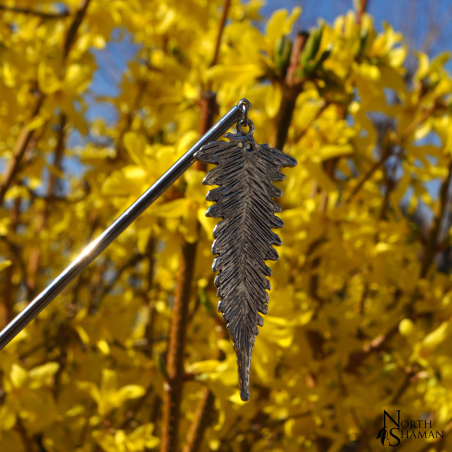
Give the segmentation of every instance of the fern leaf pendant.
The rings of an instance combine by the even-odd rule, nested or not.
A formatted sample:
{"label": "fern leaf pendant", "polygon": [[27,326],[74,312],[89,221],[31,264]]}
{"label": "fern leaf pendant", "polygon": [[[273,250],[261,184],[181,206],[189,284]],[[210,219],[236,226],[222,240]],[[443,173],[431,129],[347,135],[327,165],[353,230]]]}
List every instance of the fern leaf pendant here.
{"label": "fern leaf pendant", "polygon": [[285,176],[278,171],[283,167],[292,167],[297,164],[296,160],[280,151],[265,144],[257,144],[253,137],[253,126],[250,120],[250,132],[244,133],[238,123],[236,134],[229,133],[224,136],[231,141],[213,142],[205,146],[197,153],[196,158],[202,162],[216,164],[215,168],[206,175],[203,184],[220,186],[208,192],[206,200],[217,202],[207,210],[206,216],[223,219],[216,226],[213,233],[214,239],[212,253],[219,256],[214,260],[213,271],[220,271],[215,280],[218,291],[217,295],[222,298],[217,308],[222,314],[233,342],[237,357],[241,398],[245,401],[249,400],[249,385],[251,357],[259,326],[263,326],[263,319],[258,313],[267,314],[269,297],[270,282],[266,277],[271,275],[271,269],[265,265],[264,260],[278,260],[278,254],[272,245],[281,245],[280,237],[270,229],[283,227],[283,222],[273,214],[281,211],[280,206],[271,199],[282,196],[282,191],[273,185],[272,181],[284,180]]}

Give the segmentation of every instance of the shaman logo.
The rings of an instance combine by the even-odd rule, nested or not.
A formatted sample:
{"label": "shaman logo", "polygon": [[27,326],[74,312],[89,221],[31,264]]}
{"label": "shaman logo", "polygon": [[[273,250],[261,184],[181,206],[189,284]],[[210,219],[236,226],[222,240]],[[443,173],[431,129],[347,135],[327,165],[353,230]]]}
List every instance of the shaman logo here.
{"label": "shaman logo", "polygon": [[382,445],[385,445],[385,441],[387,440],[389,446],[394,447],[401,444],[401,439],[419,439],[436,438],[440,437],[443,438],[443,432],[436,431],[436,434],[431,430],[432,426],[432,421],[420,420],[400,420],[400,414],[401,410],[397,410],[397,421],[384,410],[384,425],[379,432],[376,439],[380,439]]}

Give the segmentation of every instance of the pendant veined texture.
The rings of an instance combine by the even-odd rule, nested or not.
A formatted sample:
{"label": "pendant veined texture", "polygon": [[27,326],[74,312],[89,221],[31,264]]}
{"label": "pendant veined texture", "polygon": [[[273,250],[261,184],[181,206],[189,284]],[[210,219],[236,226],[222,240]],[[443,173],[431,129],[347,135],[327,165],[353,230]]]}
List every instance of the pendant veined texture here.
{"label": "pendant veined texture", "polygon": [[257,144],[253,137],[254,127],[251,121],[245,118],[251,128],[248,133],[241,132],[243,120],[237,124],[237,134],[228,133],[224,136],[231,141],[212,142],[205,146],[196,154],[196,158],[205,163],[217,164],[215,168],[206,175],[203,184],[220,186],[208,192],[206,199],[217,202],[206,211],[206,216],[223,219],[215,228],[213,232],[214,240],[211,253],[218,255],[213,264],[213,271],[220,271],[214,282],[218,289],[217,295],[222,298],[217,308],[222,314],[233,342],[237,357],[241,400],[249,400],[249,384],[251,357],[259,326],[263,326],[263,319],[258,313],[267,314],[268,309],[270,282],[266,277],[273,273],[263,260],[278,260],[278,254],[272,245],[282,245],[281,241],[271,228],[280,228],[285,224],[273,213],[282,211],[280,206],[271,199],[282,196],[282,191],[273,185],[272,181],[282,181],[286,177],[279,172],[282,167],[293,167],[297,164],[296,160],[277,149],[270,148],[267,144]]}

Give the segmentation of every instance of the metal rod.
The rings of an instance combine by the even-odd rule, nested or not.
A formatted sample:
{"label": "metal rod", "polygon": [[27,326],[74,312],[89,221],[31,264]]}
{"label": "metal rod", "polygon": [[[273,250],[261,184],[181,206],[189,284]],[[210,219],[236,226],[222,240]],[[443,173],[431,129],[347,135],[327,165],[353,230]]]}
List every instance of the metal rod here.
{"label": "metal rod", "polygon": [[75,260],[44,290],[0,332],[0,351],[24,328],[88,265],[120,234],[161,195],[191,166],[195,159],[195,154],[205,145],[219,138],[244,115],[244,103],[248,108],[250,104],[246,99],[242,99],[239,103],[226,113],[208,132],[159,178],[156,182],[95,240],[85,248]]}

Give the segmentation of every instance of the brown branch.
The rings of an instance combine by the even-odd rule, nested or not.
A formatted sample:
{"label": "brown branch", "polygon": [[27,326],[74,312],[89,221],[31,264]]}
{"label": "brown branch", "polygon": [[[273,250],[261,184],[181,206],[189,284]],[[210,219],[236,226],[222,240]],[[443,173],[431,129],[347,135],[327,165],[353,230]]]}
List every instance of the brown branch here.
{"label": "brown branch", "polygon": [[28,186],[24,182],[23,180],[18,180],[17,183],[18,186],[22,186],[28,193],[30,199],[33,203],[37,199],[41,200],[45,202],[52,202],[50,203],[61,202],[70,205],[79,203],[87,199],[87,190],[85,190],[85,194],[78,198],[69,199],[65,196],[58,196],[53,194],[49,196],[47,195],[42,196],[37,193]]}
{"label": "brown branch", "polygon": [[406,138],[413,133],[416,129],[418,127],[424,123],[433,112],[436,106],[436,103],[429,108],[425,109],[420,116],[416,119],[406,128],[402,134],[401,139],[402,143],[405,138]]}
{"label": "brown branch", "polygon": [[135,404],[134,409],[127,412],[124,420],[122,424],[121,425],[121,429],[125,430],[126,429],[131,425],[133,421],[137,419],[137,416],[139,412],[143,407],[146,400],[152,392],[153,388],[153,387],[152,383],[146,390],[145,394],[139,398],[139,399]]}
{"label": "brown branch", "polygon": [[[0,205],[3,204],[6,193],[19,170],[20,164],[34,133],[34,130],[30,130],[26,124],[21,128],[12,152],[12,157],[8,162],[0,187]],[[39,112],[44,99],[43,93],[38,93],[35,105],[32,111],[30,119],[33,119]]]}
{"label": "brown branch", "polygon": [[75,14],[74,18],[68,31],[64,45],[63,52],[63,61],[65,61],[69,53],[76,38],[78,30],[82,22],[87,10],[91,0],[82,0]]}
{"label": "brown branch", "polygon": [[141,261],[146,257],[140,253],[136,253],[126,262],[118,269],[114,277],[107,285],[103,286],[100,290],[101,294],[99,298],[101,299],[112,290],[114,286],[118,281],[124,272],[128,269],[137,265]]}
{"label": "brown branch", "polygon": [[[186,436],[185,444],[181,452],[199,452],[205,432],[212,418],[212,413],[214,409],[215,396],[207,386],[202,389],[202,393],[195,410],[194,416]],[[217,324],[216,328],[219,336],[218,339],[225,339],[229,336],[223,320],[216,315],[214,318]],[[215,359],[222,361],[225,359],[225,354],[218,346]]]}
{"label": "brown branch", "polygon": [[331,103],[327,101],[325,101],[322,106],[317,112],[315,116],[311,119],[301,132],[296,136],[295,141],[298,142],[301,138],[305,137],[304,136],[317,119],[319,119],[323,112],[328,108]]}
{"label": "brown branch", "polygon": [[[234,437],[235,438],[239,435],[253,434],[252,444],[256,442],[262,437],[262,430],[265,428],[272,430],[284,424],[289,420],[294,419],[300,419],[311,416],[313,414],[311,410],[289,415],[281,419],[269,420],[269,415],[260,411],[250,421],[250,426],[245,429],[236,428],[241,421],[241,417],[239,415],[235,422],[231,424],[228,434],[221,439],[228,445]],[[241,449],[244,451],[248,452],[252,449],[250,447]],[[245,439],[243,443],[247,443]]]}
{"label": "brown branch", "polygon": [[[133,122],[135,116],[140,107],[140,104],[146,92],[148,85],[148,80],[140,80],[138,83],[138,87],[135,99],[131,105],[130,109],[125,116],[125,123],[120,132],[118,137],[116,141],[116,155],[114,159],[116,161],[120,159],[124,158],[125,149],[124,140],[124,136],[129,130]],[[148,69],[151,69],[150,66],[147,66]]]}
{"label": "brown branch", "polygon": [[47,342],[42,342],[35,345],[20,355],[19,359],[22,361],[24,360],[35,353],[35,352],[41,348],[51,348],[50,344]]}
{"label": "brown branch", "polygon": [[[378,218],[381,222],[381,220],[386,220],[387,216],[387,212],[390,206],[390,196],[393,191],[397,185],[397,184],[394,180],[390,180],[388,176],[388,174],[385,175],[386,181],[385,183],[386,187],[383,202]],[[378,234],[375,235],[378,236]]]}
{"label": "brown branch", "polygon": [[90,420],[93,414],[97,412],[97,405],[92,405],[89,410],[88,408],[87,410],[87,414],[85,420],[81,429],[80,434],[78,439],[74,441],[76,447],[82,447],[85,443],[86,438],[88,433],[90,429]]}
{"label": "brown branch", "polygon": [[368,5],[368,0],[360,0],[359,6],[358,9],[356,21],[358,25],[361,25],[362,19],[363,14],[365,13]]}
{"label": "brown branch", "polygon": [[452,162],[450,162],[448,168],[448,173],[442,183],[439,196],[439,200],[440,206],[439,211],[434,220],[430,235],[426,247],[421,267],[420,278],[425,278],[433,262],[438,250],[438,242],[440,235],[443,222],[447,212],[449,203],[448,200],[448,196],[452,175]]}
{"label": "brown branch", "polygon": [[393,396],[391,400],[391,405],[397,405],[400,399],[405,392],[410,386],[411,381],[416,374],[418,370],[419,370],[417,366],[410,366],[406,369],[405,373],[406,372],[405,378],[401,385],[397,391]]}
{"label": "brown branch", "polygon": [[62,376],[66,369],[68,362],[68,342],[70,338],[70,334],[65,333],[65,326],[63,323],[58,330],[58,335],[60,348],[60,352],[57,361],[59,365],[58,369],[54,376],[53,385],[51,389],[53,397],[56,403],[62,390]]}
{"label": "brown branch", "polygon": [[[345,399],[346,399],[350,396],[349,391],[343,379],[343,374],[338,368],[337,370],[337,374],[338,384],[341,392],[341,396]],[[349,409],[351,415],[356,425],[360,430],[362,429],[361,425],[361,421],[358,414],[356,410],[356,407],[350,406]]]}
{"label": "brown branch", "polygon": [[9,7],[5,5],[0,5],[0,11],[10,12],[36,16],[46,19],[57,19],[67,17],[70,15],[69,11],[64,11],[60,13],[49,13],[25,8],[15,7]]}
{"label": "brown branch", "polygon": [[[13,294],[13,284],[14,264],[12,264],[7,268],[5,269],[4,276],[5,279],[3,295],[3,302],[0,306],[2,310],[1,315],[1,325],[3,329],[14,317],[14,309],[13,309],[15,300]],[[21,198],[17,197],[14,202],[11,208],[11,231],[16,231],[19,222],[20,208]]]}
{"label": "brown branch", "polygon": [[305,31],[300,31],[297,35],[295,39],[291,53],[289,65],[286,72],[285,79],[285,85],[294,87],[292,86],[298,85],[298,88],[300,88],[299,80],[297,78],[297,72],[299,68],[299,64],[300,56],[309,37],[309,33]]}
{"label": "brown branch", "polygon": [[[216,92],[211,91],[212,85],[212,80],[208,80],[204,91],[199,102],[201,110],[201,115],[200,128],[199,132],[202,137],[213,125],[214,115],[217,109],[216,98]],[[216,65],[218,61],[221,41],[229,11],[231,2],[231,0],[225,0],[221,17],[215,46],[214,55],[210,64],[209,67],[212,67]],[[207,166],[204,163],[197,161],[195,165],[195,168],[200,171],[206,171]]]}
{"label": "brown branch", "polygon": [[[201,109],[201,115],[200,128],[199,130],[200,136],[204,135],[213,125],[215,111],[217,107],[216,100],[216,92],[208,90],[203,93],[199,102]],[[194,167],[199,171],[206,171],[207,165],[197,160]]]}
{"label": "brown branch", "polygon": [[377,169],[379,169],[381,165],[385,163],[388,158],[392,155],[390,152],[385,152],[381,158],[376,162],[375,162],[365,176],[361,178],[359,182],[355,187],[352,192],[349,196],[346,201],[347,204],[352,200],[361,189],[366,182],[370,179]]}
{"label": "brown branch", "polygon": [[309,35],[307,32],[299,32],[296,38],[293,46],[289,65],[284,82],[281,84],[282,94],[281,104],[275,122],[275,131],[271,141],[271,146],[282,150],[286,141],[293,114],[298,96],[301,92],[302,86],[297,80],[296,75],[298,68],[300,55],[303,50]]}
{"label": "brown branch", "polygon": [[196,407],[192,423],[191,423],[182,452],[195,452],[199,451],[205,431],[209,422],[214,406],[215,397],[208,387],[203,387],[201,398],[200,398]]}
{"label": "brown branch", "polygon": [[20,417],[17,417],[15,429],[18,433],[21,438],[24,448],[26,452],[34,452],[35,450],[33,443],[34,444],[32,439],[28,434],[24,426]]}
{"label": "brown branch", "polygon": [[[29,298],[33,299],[37,289],[37,282],[39,271],[41,252],[41,248],[38,246],[31,251],[29,263],[28,279],[27,284],[30,291]],[[42,215],[41,223],[38,230],[38,234],[47,227],[48,220],[52,203],[55,201],[54,190],[57,178],[52,172],[50,172],[47,190],[47,195],[45,199],[45,204]],[[57,169],[61,169],[61,162],[63,157],[65,146],[65,128],[67,120],[65,115],[61,113],[60,120],[60,128],[59,128],[57,144],[55,149],[53,166]]]}
{"label": "brown branch", "polygon": [[[156,317],[156,313],[155,304],[153,300],[146,297],[146,301],[148,308],[148,320],[146,326],[145,333],[145,337],[148,341],[149,347],[147,351],[148,355],[152,357],[153,353],[154,336],[154,332]],[[148,295],[154,286],[155,266],[156,240],[154,237],[151,237],[148,242],[146,252],[148,259],[147,286],[147,293]]]}
{"label": "brown branch", "polygon": [[396,325],[391,328],[385,333],[380,335],[373,339],[370,343],[365,345],[362,350],[355,352],[351,352],[348,363],[344,370],[348,373],[357,373],[364,361],[366,359],[372,354],[383,350],[389,340],[397,333],[399,324],[398,322]]}
{"label": "brown branch", "polygon": [[23,249],[6,237],[0,237],[0,240],[6,243],[10,249],[11,253],[13,257],[19,265],[22,275],[22,281],[25,287],[27,296],[29,298],[30,290],[27,284],[27,271],[25,263],[22,258],[21,251]]}
{"label": "brown branch", "polygon": [[193,279],[195,258],[196,256],[197,242],[191,243],[183,242],[179,268],[179,272],[171,320],[166,367],[168,376],[165,386],[163,405],[163,418],[161,448],[161,452],[176,452],[178,449],[178,431],[180,416],[180,407],[182,396],[184,369],[184,362],[185,340],[187,325],[186,319],[189,312],[189,303]]}
{"label": "brown branch", "polygon": [[150,419],[151,423],[155,426],[155,430],[154,435],[158,437],[161,437],[160,420],[161,422],[162,414],[162,399],[159,394],[156,394],[153,399],[153,401],[150,415]]}
{"label": "brown branch", "polygon": [[[225,0],[224,2],[222,16],[220,20],[219,28],[216,42],[214,54],[213,58],[209,67],[212,67],[216,65],[218,60],[220,47],[223,33],[225,25],[228,15],[230,7],[231,0]],[[211,89],[211,83],[210,79],[206,86],[207,91]]]}
{"label": "brown branch", "polygon": [[[165,384],[165,389],[163,403],[163,413],[161,447],[160,452],[175,452],[178,448],[178,431],[180,415],[180,407],[182,396],[184,372],[184,362],[185,338],[188,321],[189,305],[194,268],[196,258],[197,242],[194,243],[184,243],[182,247],[181,259],[171,322],[167,356],[167,380]],[[200,135],[204,135],[212,125],[216,106],[216,94],[210,91],[211,85],[207,85],[206,90],[201,99],[201,110]],[[215,50],[211,65],[215,65],[218,60],[220,44],[231,1],[225,0],[222,17],[220,21]],[[197,165],[196,169],[205,171],[205,167]],[[198,222],[198,231],[201,229]]]}
{"label": "brown branch", "polygon": [[[55,149],[53,165],[56,170],[61,170],[62,166],[61,166],[65,148],[67,118],[65,114],[61,114],[56,149]],[[48,218],[52,200],[56,185],[58,184],[59,178],[55,174],[51,172],[49,176],[49,179],[47,191],[47,201],[46,201],[44,214],[41,226],[41,229],[45,229],[47,225]]]}
{"label": "brown branch", "polygon": [[104,273],[107,268],[110,261],[111,260],[107,259],[99,264],[95,269],[91,277],[88,294],[86,298],[89,300],[87,309],[90,314],[93,314],[99,312],[99,304],[101,300],[98,298],[96,298],[96,293],[100,291],[101,284]]}

